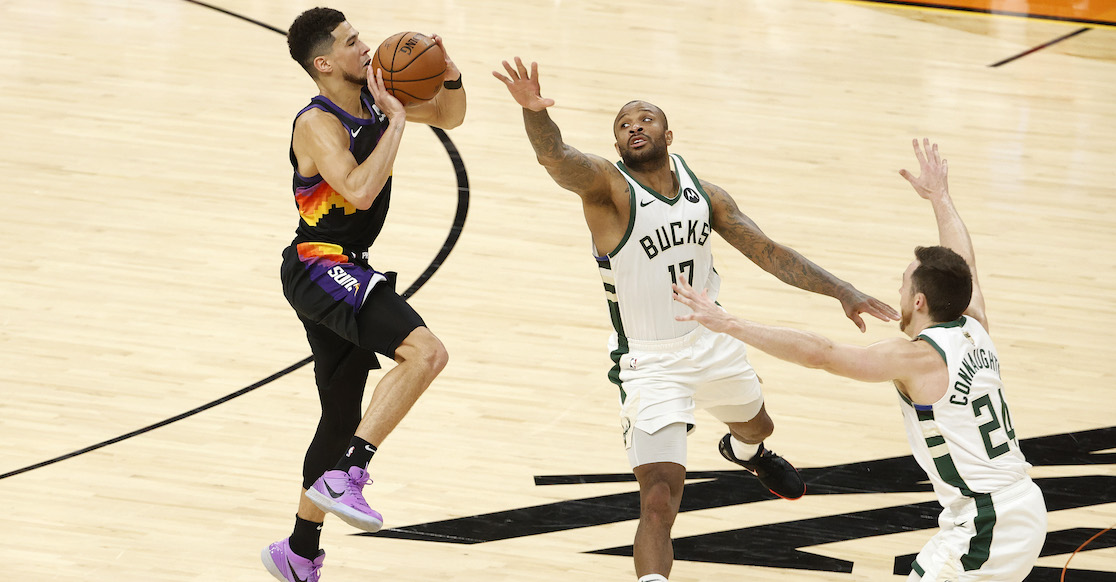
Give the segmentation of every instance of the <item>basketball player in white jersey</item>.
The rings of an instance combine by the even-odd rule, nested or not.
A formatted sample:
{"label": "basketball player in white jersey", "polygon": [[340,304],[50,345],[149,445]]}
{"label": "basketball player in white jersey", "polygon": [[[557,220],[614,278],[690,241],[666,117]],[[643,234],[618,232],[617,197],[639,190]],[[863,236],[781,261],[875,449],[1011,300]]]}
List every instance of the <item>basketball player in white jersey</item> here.
{"label": "basketball player in white jersey", "polygon": [[803,495],[806,487],[794,467],[762,445],[774,426],[764,407],[759,379],[747,359],[743,345],[721,334],[711,333],[693,321],[677,321],[674,316],[690,312],[673,301],[672,282],[683,281],[710,289],[715,296],[720,280],[713,267],[710,236],[715,231],[765,270],[789,284],[839,299],[847,316],[864,330],[860,313],[868,313],[885,321],[897,319],[898,313],[768,237],[740,210],[724,189],[696,177],[680,156],[667,153],[673,138],[661,109],[643,101],[629,102],[618,112],[613,129],[621,161],[614,164],[598,156],[585,154],[564,143],[559,130],[545,110],[555,102],[541,97],[535,63],[529,72],[517,56],[514,67],[504,61],[505,75],[494,71],[523,109],[525,127],[538,159],[557,184],[580,195],[615,330],[609,346],[614,364],[608,378],[620,388],[622,438],[640,488],[641,512],[634,545],[635,570],[641,582],[666,581],[674,560],[670,532],[681,502],[686,468],[686,434],[695,425],[694,408],[704,408],[729,428],[719,444],[723,457],[750,470],[773,494],[793,500]]}
{"label": "basketball player in white jersey", "polygon": [[835,343],[814,333],[757,324],[727,314],[705,292],[699,293],[682,280],[676,287],[678,301],[692,309],[692,313],[677,317],[681,321],[697,321],[712,330],[729,334],[776,357],[850,378],[871,382],[892,381],[898,390],[907,433],[916,461],[927,473],[943,510],[939,518],[941,529],[918,554],[908,581],[1021,581],[1029,574],[1043,545],[1046,532],[1046,509],[1042,493],[1028,476],[1029,465],[1021,452],[1004,394],[996,350],[988,334],[984,300],[977,279],[971,237],[948,195],[948,165],[926,139],[921,150],[916,139],[913,146],[921,168],[919,177],[900,171],[921,197],[930,200],[939,230],[940,246],[916,248],[916,257],[903,274],[900,290],[901,328],[911,339],[895,338],[863,347]]}

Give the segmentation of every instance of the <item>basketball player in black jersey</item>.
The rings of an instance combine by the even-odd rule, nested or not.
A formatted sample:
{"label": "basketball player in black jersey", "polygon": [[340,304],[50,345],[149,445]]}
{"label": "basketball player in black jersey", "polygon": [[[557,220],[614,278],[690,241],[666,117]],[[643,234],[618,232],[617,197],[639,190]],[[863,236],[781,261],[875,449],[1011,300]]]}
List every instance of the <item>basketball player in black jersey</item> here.
{"label": "basketball player in black jersey", "polygon": [[[317,582],[324,555],[317,542],[326,511],[363,530],[373,532],[382,526],[382,516],[367,505],[362,493],[371,456],[448,362],[447,351],[417,313],[394,291],[394,273],[379,272],[370,265],[368,251],[384,224],[390,198],[392,168],[408,120],[448,129],[461,125],[467,107],[459,70],[447,55],[444,87],[432,100],[404,106],[386,90],[380,73],[370,69],[371,51],[340,11],[317,7],[301,14],[290,26],[288,40],[291,56],[310,74],[321,92],[295,118],[290,152],[294,196],[300,219],[294,240],[284,251],[281,273],[284,294],[303,323],[315,362],[315,376],[322,410],[318,428],[306,454],[303,469],[303,489],[292,535],[264,549],[261,556],[267,570],[278,579],[290,582]],[[398,364],[379,381],[363,416],[360,405],[370,369],[378,368],[376,352],[394,359]]]}

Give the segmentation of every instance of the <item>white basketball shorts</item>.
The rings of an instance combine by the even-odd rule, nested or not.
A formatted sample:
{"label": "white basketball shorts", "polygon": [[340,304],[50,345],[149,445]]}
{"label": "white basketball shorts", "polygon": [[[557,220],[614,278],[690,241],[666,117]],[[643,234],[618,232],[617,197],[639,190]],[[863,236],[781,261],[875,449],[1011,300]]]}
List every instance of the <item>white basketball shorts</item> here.
{"label": "white basketball shorts", "polygon": [[620,389],[621,427],[624,432],[625,449],[632,446],[632,427],[651,434],[672,423],[683,423],[689,427],[696,426],[694,412],[696,408],[733,411],[733,418],[718,418],[725,422],[745,422],[754,418],[762,407],[763,399],[760,380],[747,358],[746,346],[728,335],[712,332],[700,326],[693,331],[677,339],[661,341],[627,341],[627,352],[619,349],[617,335],[613,334],[609,345],[616,367],[612,370]]}
{"label": "white basketball shorts", "polygon": [[939,518],[940,531],[925,545],[916,558],[907,582],[1019,582],[1025,579],[1035,564],[1045,540],[1047,525],[1046,506],[1041,492],[1031,479],[1026,478],[997,492],[966,501],[961,508],[943,510]]}

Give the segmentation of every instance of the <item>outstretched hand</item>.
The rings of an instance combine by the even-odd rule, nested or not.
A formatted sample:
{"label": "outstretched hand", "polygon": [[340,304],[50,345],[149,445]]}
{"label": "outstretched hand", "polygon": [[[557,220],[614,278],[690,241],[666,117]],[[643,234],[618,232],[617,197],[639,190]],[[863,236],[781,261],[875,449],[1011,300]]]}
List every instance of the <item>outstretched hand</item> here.
{"label": "outstretched hand", "polygon": [[866,313],[886,322],[891,321],[896,321],[900,319],[899,313],[892,307],[870,296],[864,294],[854,288],[850,288],[849,292],[839,298],[846,315],[862,332],[866,332],[866,324],[859,314]]}
{"label": "outstretched hand", "polygon": [[694,313],[675,316],[676,321],[695,321],[714,332],[727,332],[735,318],[719,306],[708,297],[707,290],[703,289],[700,293],[690,285],[683,277],[677,284],[672,285],[674,293],[673,299],[690,308]]}
{"label": "outstretched hand", "polygon": [[940,157],[937,144],[931,144],[929,140],[924,138],[921,150],[917,139],[912,140],[914,151],[920,166],[920,175],[915,177],[905,169],[900,170],[900,175],[906,179],[914,188],[921,198],[928,199],[948,195],[948,162]]}
{"label": "outstretched hand", "polygon": [[493,71],[493,76],[504,82],[514,99],[524,108],[537,112],[552,106],[555,102],[551,99],[542,98],[538,77],[537,63],[531,62],[530,73],[519,57],[514,57],[515,67],[506,61],[502,62],[504,68],[507,72],[506,76],[497,71]]}

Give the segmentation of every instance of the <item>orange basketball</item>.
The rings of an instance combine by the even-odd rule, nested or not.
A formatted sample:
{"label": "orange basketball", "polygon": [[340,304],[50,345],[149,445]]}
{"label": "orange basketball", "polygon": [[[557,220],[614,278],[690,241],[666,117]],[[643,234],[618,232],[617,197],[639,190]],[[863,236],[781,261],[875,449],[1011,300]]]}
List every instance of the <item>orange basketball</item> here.
{"label": "orange basketball", "polygon": [[428,100],[433,98],[443,86],[443,77],[446,70],[445,56],[441,48],[431,38],[416,32],[401,32],[386,39],[376,50],[371,63],[372,70],[382,69],[382,76],[386,89],[405,105],[411,102]]}

